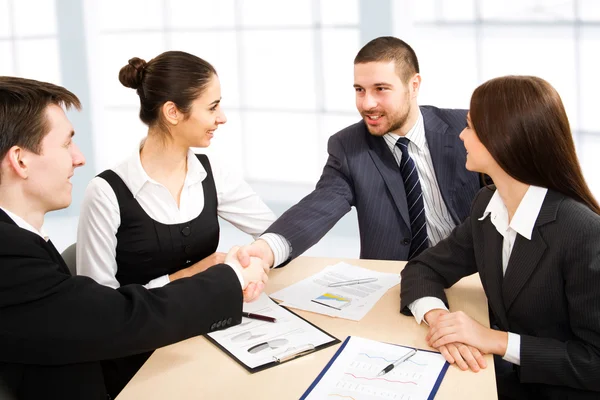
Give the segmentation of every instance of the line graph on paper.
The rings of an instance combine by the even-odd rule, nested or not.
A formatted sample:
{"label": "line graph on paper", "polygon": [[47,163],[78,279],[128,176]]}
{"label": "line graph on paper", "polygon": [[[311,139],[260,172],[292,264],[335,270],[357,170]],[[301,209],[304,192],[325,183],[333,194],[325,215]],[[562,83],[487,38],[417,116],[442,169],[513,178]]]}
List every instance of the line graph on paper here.
{"label": "line graph on paper", "polygon": [[360,400],[419,400],[428,398],[445,363],[444,357],[439,354],[420,350],[409,360],[399,365],[385,375],[377,376],[380,371],[408,352],[410,348],[371,341],[366,339],[352,337],[346,347],[307,398],[335,400],[339,399]]}

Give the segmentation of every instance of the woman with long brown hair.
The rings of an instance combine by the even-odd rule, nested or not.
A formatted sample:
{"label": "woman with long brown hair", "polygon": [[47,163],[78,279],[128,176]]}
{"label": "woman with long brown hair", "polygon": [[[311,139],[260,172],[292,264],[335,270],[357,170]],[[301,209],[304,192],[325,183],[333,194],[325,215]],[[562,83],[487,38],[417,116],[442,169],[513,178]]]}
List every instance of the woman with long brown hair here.
{"label": "woman with long brown hair", "polygon": [[[598,398],[600,394],[600,237],[600,209],[582,175],[565,110],[559,95],[549,83],[540,78],[527,76],[508,76],[490,80],[477,88],[473,94],[466,127],[461,136],[467,151],[466,169],[488,174],[495,185],[482,189],[474,200],[470,217],[445,240],[413,259],[402,272],[401,309],[404,314],[412,313],[419,323],[423,318],[429,325],[428,343],[442,352],[448,361],[476,371],[486,366],[482,354],[494,354],[500,398]],[[492,328],[486,328],[462,312],[449,312],[444,290],[466,276],[478,272],[489,302]]]}

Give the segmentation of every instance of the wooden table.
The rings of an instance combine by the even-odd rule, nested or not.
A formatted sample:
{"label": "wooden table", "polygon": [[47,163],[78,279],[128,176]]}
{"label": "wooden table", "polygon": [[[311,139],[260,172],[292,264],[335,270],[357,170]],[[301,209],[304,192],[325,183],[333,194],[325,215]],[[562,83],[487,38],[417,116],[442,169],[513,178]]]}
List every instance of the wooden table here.
{"label": "wooden table", "polygon": [[[310,385],[340,346],[336,345],[256,374],[251,374],[203,337],[196,337],[191,339],[157,350],[118,396],[117,400],[188,399],[262,399],[298,399]],[[399,314],[399,285],[388,291],[367,315],[360,321],[356,322],[298,310],[293,311],[343,341],[349,335],[428,349],[425,339],[427,328],[424,324],[418,326],[413,318]],[[488,367],[480,372],[462,371],[455,366],[450,366],[435,399],[497,399],[493,361],[492,356],[486,356]],[[316,273],[326,266],[342,261],[374,270],[385,272],[400,272],[405,262],[366,260],[347,260],[324,258],[300,257],[283,268],[271,271],[266,293],[272,293]],[[478,275],[473,275],[462,280],[447,292],[451,309],[464,311],[482,324],[489,326],[487,303]]]}

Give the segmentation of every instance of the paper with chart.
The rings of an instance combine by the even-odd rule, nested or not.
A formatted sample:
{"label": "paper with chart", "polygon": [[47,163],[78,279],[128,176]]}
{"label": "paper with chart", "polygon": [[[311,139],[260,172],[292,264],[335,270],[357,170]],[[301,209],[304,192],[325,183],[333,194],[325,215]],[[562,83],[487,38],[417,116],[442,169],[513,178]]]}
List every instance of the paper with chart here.
{"label": "paper with chart", "polygon": [[[400,283],[400,273],[387,273],[379,272],[341,262],[325,268],[320,272],[290,286],[272,294],[272,297],[282,301],[281,305],[323,314],[357,321],[363,318],[368,312],[387,291]],[[336,287],[329,287],[328,284],[365,278],[378,278],[375,282]]]}
{"label": "paper with chart", "polygon": [[309,400],[324,399],[378,400],[383,399],[392,400],[424,400],[433,398],[449,365],[441,354],[418,349],[416,354],[408,360],[400,364],[386,374],[378,377],[378,373],[386,366],[409,352],[412,348],[384,343],[353,336],[348,338],[330,363],[313,384],[301,398]]}
{"label": "paper with chart", "polygon": [[328,343],[338,342],[336,338],[332,337],[284,308],[280,306],[263,293],[256,302],[244,303],[243,311],[277,318],[277,322],[273,323],[244,317],[241,324],[229,328],[225,330],[209,333],[208,336],[214,340],[238,360],[250,368],[255,368],[275,361],[274,356],[278,356],[306,348],[311,345],[315,347]]}

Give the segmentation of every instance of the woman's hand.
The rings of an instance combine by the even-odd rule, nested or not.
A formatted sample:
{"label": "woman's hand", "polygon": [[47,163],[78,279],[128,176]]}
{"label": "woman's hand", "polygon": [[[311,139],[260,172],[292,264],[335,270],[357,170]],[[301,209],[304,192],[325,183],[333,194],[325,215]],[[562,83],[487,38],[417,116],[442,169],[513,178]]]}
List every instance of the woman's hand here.
{"label": "woman's hand", "polygon": [[503,356],[506,352],[508,341],[508,336],[507,332],[497,331],[483,326],[461,311],[441,315],[430,325],[430,329],[426,339],[431,347],[437,348],[454,343],[462,343],[480,350],[483,354],[495,354]]}
{"label": "woman's hand", "polygon": [[[451,364],[455,364],[462,370],[466,370],[470,369],[474,372],[476,372],[487,367],[487,364],[481,352],[476,348],[460,342],[456,342],[432,347],[437,348],[447,361]],[[442,316],[450,315],[449,311],[442,309],[433,309],[425,314],[424,318],[430,327],[429,332],[426,338],[431,346],[430,338],[432,335],[432,331],[438,331],[438,322]]]}
{"label": "woman's hand", "polygon": [[168,276],[171,282],[175,280],[192,276],[202,272],[215,265],[223,263],[225,261],[226,253],[216,252],[188,267],[178,271]]}

